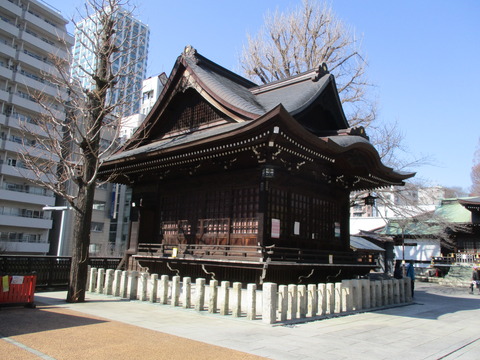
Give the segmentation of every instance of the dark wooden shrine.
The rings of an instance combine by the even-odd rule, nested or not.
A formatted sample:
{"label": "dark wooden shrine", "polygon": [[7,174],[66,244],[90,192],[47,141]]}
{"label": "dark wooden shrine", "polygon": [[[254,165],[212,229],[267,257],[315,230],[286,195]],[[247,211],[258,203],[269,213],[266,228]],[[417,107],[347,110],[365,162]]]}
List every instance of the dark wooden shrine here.
{"label": "dark wooden shrine", "polygon": [[233,73],[198,54],[195,49],[188,47],[177,60],[166,85],[155,106],[129,142],[118,152],[105,161],[100,170],[101,178],[113,182],[127,184],[133,188],[132,217],[129,254],[137,263],[155,273],[197,277],[213,273],[217,280],[253,282],[272,281],[280,283],[298,282],[307,277],[312,281],[347,278],[367,272],[375,265],[366,258],[358,258],[349,248],[349,195],[351,191],[372,189],[389,185],[399,185],[414,174],[403,174],[384,166],[362,128],[349,128],[338,95],[334,79],[325,66],[284,80],[259,86]]}

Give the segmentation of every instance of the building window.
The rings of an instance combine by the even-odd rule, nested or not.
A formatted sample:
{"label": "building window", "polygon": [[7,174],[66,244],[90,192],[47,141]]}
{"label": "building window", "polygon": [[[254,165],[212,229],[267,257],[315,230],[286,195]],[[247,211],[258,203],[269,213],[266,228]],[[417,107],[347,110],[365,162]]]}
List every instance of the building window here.
{"label": "building window", "polygon": [[103,232],[104,227],[104,223],[94,222],[92,222],[91,225],[91,231],[94,232]]}

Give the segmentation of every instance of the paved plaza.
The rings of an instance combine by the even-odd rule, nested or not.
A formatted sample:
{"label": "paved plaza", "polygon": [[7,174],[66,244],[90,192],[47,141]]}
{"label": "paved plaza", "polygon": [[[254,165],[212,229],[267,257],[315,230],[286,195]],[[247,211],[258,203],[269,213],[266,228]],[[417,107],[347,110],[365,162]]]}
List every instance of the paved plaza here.
{"label": "paved plaza", "polygon": [[49,292],[36,294],[37,309],[7,308],[0,310],[0,351],[3,359],[162,359],[291,359],[480,359],[480,295],[468,293],[467,289],[417,282],[414,303],[410,305],[340,317],[295,324],[267,325],[258,320],[254,321],[162,305],[136,301],[128,301],[100,295],[88,294],[86,303],[68,304],[64,302],[66,292]]}

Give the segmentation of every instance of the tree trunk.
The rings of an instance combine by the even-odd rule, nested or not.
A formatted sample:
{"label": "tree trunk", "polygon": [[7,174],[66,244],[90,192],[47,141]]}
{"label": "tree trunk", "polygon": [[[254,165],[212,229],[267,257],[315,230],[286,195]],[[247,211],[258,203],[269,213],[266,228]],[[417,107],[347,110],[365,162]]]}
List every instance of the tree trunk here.
{"label": "tree trunk", "polygon": [[78,200],[78,209],[75,214],[74,233],[74,246],[72,253],[70,276],[66,301],[70,303],[84,302],[87,282],[90,236],[91,223],[93,203],[95,190],[95,186],[88,186],[79,189]]}

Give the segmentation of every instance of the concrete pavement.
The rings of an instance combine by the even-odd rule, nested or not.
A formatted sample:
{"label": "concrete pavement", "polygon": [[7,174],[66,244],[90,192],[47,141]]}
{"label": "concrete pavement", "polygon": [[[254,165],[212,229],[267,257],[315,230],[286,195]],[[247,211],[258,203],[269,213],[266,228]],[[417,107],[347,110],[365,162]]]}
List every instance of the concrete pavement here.
{"label": "concrete pavement", "polygon": [[[138,350],[136,359],[172,359],[176,353],[174,349],[196,349],[183,358],[202,359],[251,358],[248,354],[274,359],[460,359],[480,359],[480,295],[469,295],[466,288],[456,288],[416,282],[415,304],[376,311],[303,323],[272,326],[264,324],[259,320],[253,321],[174,307],[135,301],[131,302],[101,295],[88,294],[86,303],[65,304],[65,292],[36,293],[36,303],[45,305],[49,309],[71,312],[92,318],[84,325],[72,329],[71,338],[63,341],[75,342],[75,330],[96,331],[90,321],[108,323],[131,327],[121,333],[132,334],[121,339],[130,350],[140,349],[138,340],[144,338],[144,344],[155,341],[155,335],[164,338],[154,357],[149,352],[144,358]],[[11,339],[20,343],[8,342],[9,347],[18,348],[21,344],[22,336],[9,335],[2,318],[10,309],[0,310],[0,334],[6,335],[0,345]],[[105,350],[99,343],[97,357],[92,350],[90,359],[104,359]],[[51,334],[38,325],[35,334],[47,340]],[[50,359],[65,359],[74,358],[55,353]],[[27,317],[30,309],[19,308],[15,310]],[[213,346],[217,352],[207,353],[206,345]],[[175,344],[174,348],[163,352],[169,345]],[[35,340],[28,346],[35,350]],[[109,330],[114,335],[116,326]]]}

